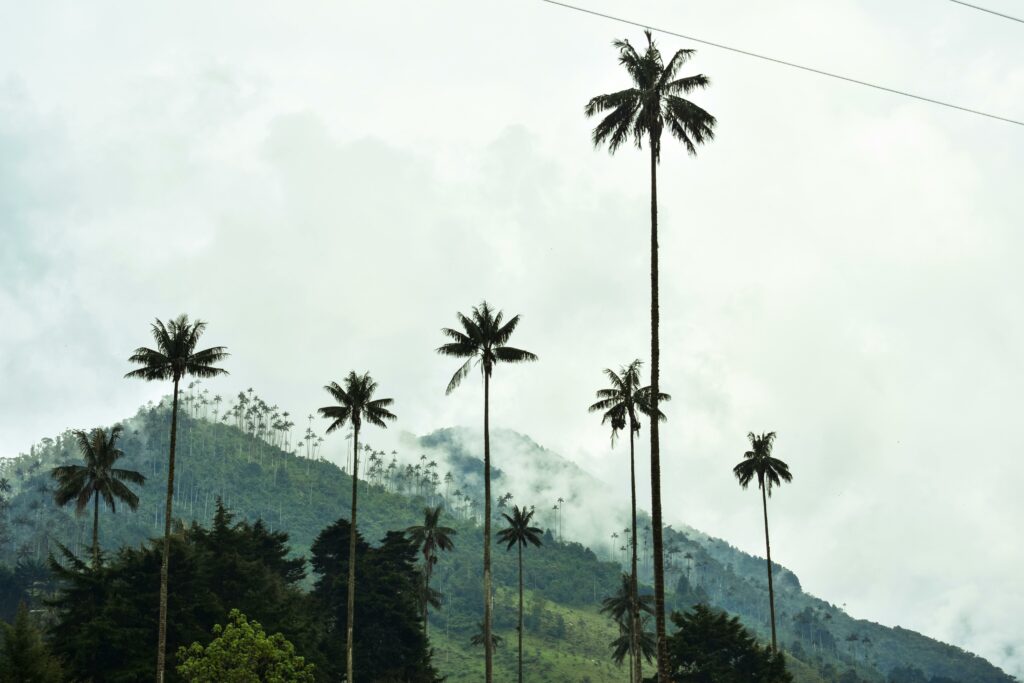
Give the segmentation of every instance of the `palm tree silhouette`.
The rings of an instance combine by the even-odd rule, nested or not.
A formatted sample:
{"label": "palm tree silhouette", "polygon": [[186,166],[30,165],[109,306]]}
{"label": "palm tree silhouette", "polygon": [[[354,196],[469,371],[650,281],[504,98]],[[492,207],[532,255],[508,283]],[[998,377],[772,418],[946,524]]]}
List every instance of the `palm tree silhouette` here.
{"label": "palm tree silhouette", "polygon": [[[486,641],[484,624],[482,622],[478,622],[477,627],[477,633],[471,636],[470,641],[471,645],[479,646],[483,645]],[[490,639],[491,645],[491,650],[493,650],[500,646],[503,641],[502,637],[496,634],[492,634]]]}
{"label": "palm tree silhouette", "polygon": [[144,485],[145,477],[137,471],[115,468],[114,464],[125,455],[117,446],[117,442],[123,431],[122,425],[116,425],[108,432],[101,428],[94,429],[88,434],[82,430],[73,432],[84,461],[84,465],[70,464],[53,467],[51,474],[58,487],[54,497],[57,505],[64,506],[75,500],[76,514],[81,514],[88,504],[89,498],[93,498],[93,566],[99,567],[98,517],[100,499],[111,511],[116,513],[116,501],[124,502],[132,511],[138,509],[139,498],[125,483]]}
{"label": "palm tree silhouette", "polygon": [[557,500],[558,519],[559,525],[559,541],[564,541],[562,526],[562,512],[564,505],[565,500],[561,496]]}
{"label": "palm tree silhouette", "polygon": [[395,420],[396,416],[387,409],[393,402],[391,398],[373,399],[377,385],[368,372],[360,375],[352,371],[344,378],[344,388],[335,381],[324,387],[338,404],[319,408],[319,415],[332,420],[326,433],[334,432],[351,422],[353,433],[352,491],[348,558],[346,671],[348,683],[353,683],[353,647],[355,592],[357,497],[359,433],[364,420],[370,424],[386,428],[386,420]]}
{"label": "palm tree silhouette", "polygon": [[[639,668],[641,657],[645,658],[649,664],[656,650],[654,639],[644,628],[647,615],[654,613],[651,606],[652,596],[648,595],[636,597],[635,584],[630,574],[622,573],[619,587],[616,593],[603,599],[601,613],[608,614],[619,627],[619,637],[610,644],[613,650],[613,660],[620,665],[628,653],[631,657],[630,662],[631,680],[642,679],[642,673]],[[635,633],[633,629],[639,629],[639,633]]]}
{"label": "palm tree silhouette", "polygon": [[408,536],[421,550],[424,560],[424,579],[423,622],[424,634],[428,629],[428,614],[429,598],[431,594],[430,581],[433,567],[438,561],[436,551],[450,551],[455,547],[452,537],[457,533],[455,529],[439,525],[439,518],[442,510],[442,506],[424,508],[424,521],[422,525],[411,526],[406,529]]}
{"label": "palm tree silhouette", "polygon": [[771,496],[772,486],[781,486],[782,481],[791,482],[792,476],[786,463],[772,456],[773,445],[777,434],[770,432],[756,435],[752,431],[747,435],[752,449],[745,452],[742,461],[732,469],[742,488],[746,489],[749,484],[756,476],[762,497],[766,546],[770,612],[772,635],[772,650],[777,650],[774,597],[766,499]]}
{"label": "palm tree silhouette", "polygon": [[510,550],[515,545],[518,549],[519,589],[518,636],[518,682],[523,683],[523,649],[522,645],[523,633],[523,569],[522,550],[528,543],[538,547],[542,545],[541,538],[543,534],[543,530],[537,527],[530,526],[534,513],[532,509],[528,511],[518,506],[513,506],[513,516],[502,513],[509,526],[499,531],[496,542],[506,544],[506,550]]}
{"label": "palm tree silhouette", "polygon": [[[631,515],[631,593],[636,601],[637,589],[637,543],[635,451],[635,436],[640,431],[639,412],[651,417],[652,412],[650,387],[641,387],[641,361],[637,359],[626,366],[621,367],[618,373],[609,368],[604,371],[610,382],[610,387],[596,391],[597,401],[589,407],[589,412],[602,412],[602,424],[610,424],[612,429],[611,438],[613,447],[619,431],[628,427],[630,454]],[[633,642],[630,651],[633,655],[631,666],[635,683],[639,683],[642,678],[639,642]],[[632,613],[637,622],[629,626],[628,633],[638,639],[642,632],[639,623],[639,611],[634,609]],[[670,400],[670,395],[662,393],[658,399],[662,402]],[[664,421],[665,415],[659,411],[660,420]]]}
{"label": "palm tree silhouette", "polygon": [[160,580],[157,665],[156,680],[160,683],[164,681],[170,540],[174,488],[176,433],[179,398],[179,383],[186,376],[206,378],[227,374],[226,370],[213,366],[229,355],[223,345],[197,351],[196,346],[206,327],[206,323],[200,320],[190,321],[187,315],[183,314],[165,324],[157,318],[150,328],[157,348],[138,347],[129,358],[129,362],[143,366],[126,374],[125,378],[140,378],[149,381],[173,381],[173,387],[169,449],[164,538]]}
{"label": "palm tree silhouette", "polygon": [[[471,371],[474,359],[480,367],[483,376],[484,386],[484,523],[483,569],[484,614],[483,625],[485,643],[491,639],[491,492],[489,418],[490,411],[489,396],[490,379],[495,365],[499,363],[520,363],[538,360],[533,353],[506,345],[519,324],[520,316],[516,315],[505,322],[501,311],[495,312],[485,301],[472,309],[472,315],[456,314],[463,330],[443,328],[442,333],[452,341],[441,346],[436,351],[442,355],[466,359],[465,363],[453,374],[445,393],[450,394]],[[493,648],[485,648],[485,683],[493,683]]]}
{"label": "palm tree silhouette", "polygon": [[[695,155],[697,146],[714,138],[715,117],[681,96],[708,86],[710,80],[703,75],[676,78],[678,71],[693,54],[694,50],[678,50],[666,65],[649,31],[645,31],[648,44],[642,55],[626,40],[615,40],[612,45],[619,51],[619,61],[631,78],[633,87],[609,94],[594,96],[584,109],[587,118],[609,111],[591,133],[595,147],[606,143],[611,154],[631,138],[639,149],[647,138],[650,157],[651,203],[650,271],[651,287],[651,368],[652,407],[656,413],[660,388],[658,232],[657,211],[657,166],[660,160],[661,138],[665,128],[684,145],[691,155]],[[656,623],[658,658],[658,682],[668,683],[663,570],[659,430],[656,420],[651,427],[651,471]]]}

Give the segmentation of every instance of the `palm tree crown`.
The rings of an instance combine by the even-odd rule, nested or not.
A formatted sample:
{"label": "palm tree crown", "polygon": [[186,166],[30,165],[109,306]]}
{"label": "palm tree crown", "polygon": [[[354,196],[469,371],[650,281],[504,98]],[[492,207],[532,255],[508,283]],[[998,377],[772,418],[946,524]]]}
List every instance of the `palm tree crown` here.
{"label": "palm tree crown", "polygon": [[125,453],[115,446],[123,431],[122,425],[116,425],[108,432],[101,428],[94,429],[89,433],[80,430],[72,432],[85,461],[85,465],[65,465],[54,467],[50,474],[59,484],[54,498],[59,506],[64,506],[75,500],[76,513],[82,513],[92,497],[97,495],[111,511],[116,512],[116,501],[124,502],[132,511],[138,508],[139,498],[125,483],[144,484],[145,476],[133,470],[120,469],[113,466]]}
{"label": "palm tree crown", "polygon": [[194,350],[206,327],[206,322],[199,320],[190,323],[187,315],[183,314],[165,324],[158,319],[151,326],[152,334],[157,345],[156,349],[140,347],[129,357],[129,361],[143,366],[126,374],[126,378],[140,378],[148,380],[179,380],[187,375],[206,378],[228,373],[225,369],[213,367],[229,355],[224,346],[218,346],[198,351]]}
{"label": "palm tree crown", "polygon": [[116,502],[121,501],[132,510],[138,509],[139,499],[127,484],[144,484],[146,478],[137,471],[117,468],[113,465],[125,455],[116,445],[123,431],[122,425],[116,425],[108,432],[101,428],[94,429],[89,433],[80,430],[73,432],[84,460],[84,465],[75,464],[58,466],[51,470],[51,475],[58,485],[54,497],[58,506],[64,506],[74,501],[77,514],[82,514],[91,499],[94,503],[93,544],[93,562],[98,565],[99,561],[98,532],[98,508],[101,500],[111,512],[116,512]]}
{"label": "palm tree crown", "polygon": [[457,533],[455,529],[439,525],[439,518],[442,511],[442,506],[424,509],[424,524],[407,527],[406,532],[408,536],[422,552],[426,564],[432,565],[437,563],[436,551],[450,551],[455,547],[452,538]]}
{"label": "palm tree crown", "polygon": [[530,525],[534,514],[534,510],[528,510],[514,505],[512,516],[502,513],[509,526],[499,531],[497,537],[497,543],[506,545],[507,551],[518,544],[525,547],[529,544],[540,547],[542,543],[543,530]]}
{"label": "palm tree crown", "polygon": [[773,486],[780,486],[783,481],[787,483],[792,482],[792,475],[787,464],[783,461],[772,456],[773,445],[776,435],[773,431],[759,435],[749,432],[748,437],[752,448],[744,453],[744,459],[732,469],[742,488],[746,488],[756,476],[760,488],[764,489],[770,498]]}
{"label": "palm tree crown", "polygon": [[[609,369],[603,370],[610,382],[610,387],[596,391],[597,401],[589,407],[589,412],[603,412],[602,424],[610,424],[612,428],[612,440],[614,444],[618,432],[626,428],[627,423],[632,423],[633,432],[639,431],[640,427],[637,412],[650,417],[653,411],[650,386],[640,387],[641,379],[640,373],[641,361],[638,359],[620,368],[619,372]],[[670,401],[672,396],[659,391],[658,403]],[[659,408],[659,420],[664,423],[667,418]]]}
{"label": "palm tree crown", "polygon": [[447,386],[446,393],[450,394],[470,372],[474,359],[488,378],[492,375],[494,365],[500,362],[511,363],[518,363],[538,360],[534,353],[505,345],[519,324],[520,316],[516,315],[504,322],[502,310],[495,312],[485,301],[473,308],[472,315],[457,314],[464,331],[447,328],[442,328],[442,333],[453,341],[438,348],[437,352],[443,355],[468,359],[456,372]]}
{"label": "palm tree crown", "polygon": [[361,428],[363,420],[373,425],[386,428],[386,420],[395,420],[396,416],[386,408],[394,403],[391,398],[372,399],[378,385],[367,372],[360,376],[353,371],[344,378],[344,388],[335,381],[324,387],[339,404],[318,408],[321,416],[332,420],[326,432],[330,433],[342,428],[349,422],[357,429]]}
{"label": "palm tree crown", "polygon": [[[617,623],[621,624],[630,621],[634,610],[631,590],[631,576],[627,573],[621,573],[620,584],[616,593],[603,599],[600,612],[609,616]],[[652,614],[654,610],[652,606],[653,596],[648,594],[637,597],[637,612]]]}
{"label": "palm tree crown", "polygon": [[696,51],[689,49],[678,49],[666,65],[649,31],[645,31],[648,44],[642,55],[626,40],[617,40],[612,43],[619,51],[619,63],[628,71],[634,86],[617,92],[594,96],[585,107],[586,116],[591,117],[604,112],[609,112],[592,131],[592,139],[595,146],[607,143],[610,152],[614,152],[631,137],[639,149],[644,138],[648,138],[656,159],[660,159],[660,142],[662,131],[667,127],[671,134],[683,143],[691,155],[696,154],[696,146],[713,139],[716,119],[705,110],[681,96],[708,86],[711,82],[704,74],[675,78],[678,72]]}

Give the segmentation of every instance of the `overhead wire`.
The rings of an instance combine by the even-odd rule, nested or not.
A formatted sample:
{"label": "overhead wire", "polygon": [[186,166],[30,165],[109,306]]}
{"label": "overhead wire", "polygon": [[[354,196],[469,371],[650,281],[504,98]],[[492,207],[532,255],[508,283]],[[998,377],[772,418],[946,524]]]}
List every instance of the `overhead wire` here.
{"label": "overhead wire", "polygon": [[950,2],[993,15],[1013,21],[1024,24],[1024,19],[1019,18],[983,7],[958,0],[949,0]]}
{"label": "overhead wire", "polygon": [[548,4],[644,29],[648,29],[687,40],[787,67],[909,98],[971,114],[1024,127],[1024,121],[1003,116],[886,86],[796,63],[688,35],[636,21],[556,0],[539,0]]}

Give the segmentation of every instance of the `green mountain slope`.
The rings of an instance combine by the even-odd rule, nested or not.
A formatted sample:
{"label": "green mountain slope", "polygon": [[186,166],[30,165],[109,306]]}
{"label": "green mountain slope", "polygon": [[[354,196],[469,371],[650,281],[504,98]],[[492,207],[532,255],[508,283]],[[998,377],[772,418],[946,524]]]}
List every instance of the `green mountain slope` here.
{"label": "green mountain slope", "polygon": [[[495,492],[520,505],[535,505],[546,532],[544,546],[525,553],[525,580],[529,593],[526,635],[527,662],[547,680],[621,681],[624,671],[610,662],[607,645],[616,635],[612,624],[597,612],[601,598],[613,592],[624,558],[604,537],[605,526],[622,526],[612,509],[606,519],[595,519],[591,497],[611,498],[606,486],[576,466],[515,432],[494,432]],[[180,421],[175,516],[208,525],[219,495],[239,518],[263,519],[268,526],[289,532],[294,554],[305,555],[317,533],[348,510],[351,482],[345,471],[319,457],[317,437],[310,432],[294,444],[286,421],[271,421],[271,411],[210,413],[209,407],[188,403]],[[455,681],[479,680],[474,673],[481,659],[468,642],[481,614],[480,439],[470,430],[448,429],[404,441],[404,455],[367,450],[360,457],[366,480],[360,492],[361,532],[371,541],[420,521],[424,505],[446,505],[446,524],[457,529],[456,550],[441,557],[433,584],[444,595],[443,609],[431,616],[431,636],[439,669]],[[779,566],[777,586],[781,643],[790,654],[797,681],[829,681],[850,670],[864,681],[882,681],[894,667],[909,667],[961,682],[1002,683],[1013,680],[983,659],[912,632],[854,619],[831,604],[802,592],[797,576]],[[54,507],[49,468],[79,459],[69,433],[37,444],[26,454],[0,462],[0,475],[10,480],[13,489],[0,516],[0,566],[20,567],[22,579],[11,578],[0,589],[0,603],[34,574],[45,577],[38,565],[59,543],[85,555],[91,535],[91,516],[75,517],[73,510]],[[702,600],[732,612],[763,638],[767,633],[763,561],[686,527],[668,530],[670,603],[680,609]],[[125,423],[122,466],[138,470],[148,477],[138,511],[101,512],[100,543],[106,549],[138,544],[161,533],[169,418],[166,407],[149,405]],[[496,680],[513,680],[516,570],[513,553],[495,551],[495,628],[506,640]],[[649,581],[649,560],[644,559],[641,578]],[[559,510],[552,509],[559,497],[565,501]]]}

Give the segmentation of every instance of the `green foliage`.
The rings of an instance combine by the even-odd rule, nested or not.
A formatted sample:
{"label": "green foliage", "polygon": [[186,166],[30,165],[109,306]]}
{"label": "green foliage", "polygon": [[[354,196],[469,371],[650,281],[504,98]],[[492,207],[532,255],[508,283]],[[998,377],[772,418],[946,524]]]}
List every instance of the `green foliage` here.
{"label": "green foliage", "polygon": [[280,632],[268,637],[259,622],[249,622],[239,610],[231,609],[227,626],[215,625],[213,629],[214,640],[205,647],[196,641],[187,648],[180,647],[177,653],[179,664],[176,671],[187,681],[194,683],[314,683],[314,666],[295,653],[294,647]]}
{"label": "green foliage", "polygon": [[703,605],[696,605],[691,611],[673,613],[672,620],[678,630],[668,638],[669,671],[672,682],[685,683],[788,683],[792,681],[781,655],[773,655],[770,649],[760,647],[755,639],[740,623],[738,619]]}
{"label": "green foliage", "polygon": [[[304,575],[302,559],[289,559],[286,534],[268,531],[261,522],[234,524],[231,515],[219,505],[213,527],[208,530],[195,525],[171,535],[172,576],[168,615],[167,643],[170,651],[193,642],[205,642],[213,625],[223,622],[233,607],[256,617],[270,632],[281,632],[303,652],[315,652],[316,637],[307,598],[297,585]],[[50,602],[56,620],[50,631],[52,647],[67,665],[68,672],[75,680],[134,681],[152,677],[153,649],[158,626],[155,613],[161,558],[161,543],[155,542],[141,548],[123,548],[108,562],[98,567],[86,565],[69,551],[62,552],[63,563],[52,561],[52,568],[62,586]],[[172,672],[167,671],[167,680],[176,680]]]}
{"label": "green foliage", "polygon": [[32,622],[26,606],[22,603],[17,611],[13,625],[0,624],[0,634],[2,638],[0,649],[0,683],[60,683],[63,679],[60,664],[50,653],[43,640],[40,631]]}
{"label": "green foliage", "polygon": [[[369,681],[403,681],[407,683],[435,683],[439,678],[431,662],[431,651],[422,627],[419,597],[421,576],[416,566],[417,546],[400,532],[388,532],[378,547],[372,547],[356,534],[356,577],[358,590],[354,610],[354,679]],[[318,575],[311,596],[318,620],[324,625],[320,647],[326,661],[325,672],[333,680],[339,680],[344,669],[347,620],[347,597],[350,527],[342,518],[324,530],[313,543],[311,565]]]}

